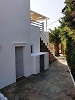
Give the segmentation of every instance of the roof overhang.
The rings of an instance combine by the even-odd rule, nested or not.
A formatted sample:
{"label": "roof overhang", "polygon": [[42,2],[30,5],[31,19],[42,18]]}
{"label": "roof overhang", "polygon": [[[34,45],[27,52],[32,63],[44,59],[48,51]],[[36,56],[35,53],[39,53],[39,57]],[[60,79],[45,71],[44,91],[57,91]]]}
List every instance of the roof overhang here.
{"label": "roof overhang", "polygon": [[30,13],[30,17],[32,21],[40,21],[49,19],[49,18],[38,13],[31,10]]}

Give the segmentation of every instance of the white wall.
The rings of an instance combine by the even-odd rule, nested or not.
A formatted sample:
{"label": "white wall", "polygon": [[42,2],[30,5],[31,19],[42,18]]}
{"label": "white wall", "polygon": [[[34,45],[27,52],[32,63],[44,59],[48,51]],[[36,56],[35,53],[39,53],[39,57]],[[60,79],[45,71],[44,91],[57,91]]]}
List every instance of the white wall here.
{"label": "white wall", "polygon": [[33,26],[31,24],[31,43],[33,46],[33,53],[40,52],[40,31],[39,27]]}
{"label": "white wall", "polygon": [[33,64],[32,62],[33,73],[36,74],[40,73],[40,55],[44,55],[44,70],[48,69],[49,67],[49,56],[48,52],[40,52],[36,53],[32,53],[31,55],[32,59]]}
{"label": "white wall", "polygon": [[39,56],[32,54],[31,53],[32,61],[33,74],[37,74],[40,73],[40,56],[38,55]]}
{"label": "white wall", "polygon": [[25,42],[23,43],[27,42],[27,43],[24,48],[24,75],[27,76],[31,74],[32,74],[31,61],[30,44],[31,46],[30,31],[30,0],[0,0],[0,88],[2,88],[16,81],[15,60],[15,45],[12,43],[14,42],[22,44],[22,43],[19,42]]}
{"label": "white wall", "polygon": [[47,51],[44,55],[44,58],[45,70],[49,68],[49,53]]}

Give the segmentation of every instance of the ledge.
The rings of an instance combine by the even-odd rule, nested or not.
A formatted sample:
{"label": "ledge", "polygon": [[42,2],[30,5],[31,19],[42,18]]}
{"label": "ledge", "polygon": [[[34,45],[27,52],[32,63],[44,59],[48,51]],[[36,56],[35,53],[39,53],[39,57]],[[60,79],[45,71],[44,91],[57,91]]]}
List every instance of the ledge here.
{"label": "ledge", "polygon": [[24,46],[28,43],[26,42],[13,42],[13,45],[18,46]]}
{"label": "ledge", "polygon": [[72,81],[74,85],[75,88],[75,82],[70,70],[69,66],[68,65],[68,70],[69,70]]}

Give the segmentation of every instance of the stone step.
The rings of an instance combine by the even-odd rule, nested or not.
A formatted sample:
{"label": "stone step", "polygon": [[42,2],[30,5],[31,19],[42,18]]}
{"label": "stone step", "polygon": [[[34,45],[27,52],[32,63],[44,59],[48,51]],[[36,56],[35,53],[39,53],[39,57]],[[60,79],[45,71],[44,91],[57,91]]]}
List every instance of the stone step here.
{"label": "stone step", "polygon": [[43,44],[43,40],[40,39],[40,51],[43,52],[48,52],[49,54],[49,61],[50,63],[56,60],[56,59],[50,51],[45,44],[44,42]]}

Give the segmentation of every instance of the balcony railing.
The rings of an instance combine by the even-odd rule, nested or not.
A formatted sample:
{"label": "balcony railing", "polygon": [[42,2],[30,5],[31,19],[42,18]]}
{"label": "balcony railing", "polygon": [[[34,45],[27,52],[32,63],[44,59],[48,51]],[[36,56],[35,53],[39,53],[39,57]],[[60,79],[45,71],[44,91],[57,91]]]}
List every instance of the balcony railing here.
{"label": "balcony railing", "polygon": [[39,22],[31,20],[31,25],[36,26],[40,28],[40,31],[44,31],[44,22]]}

